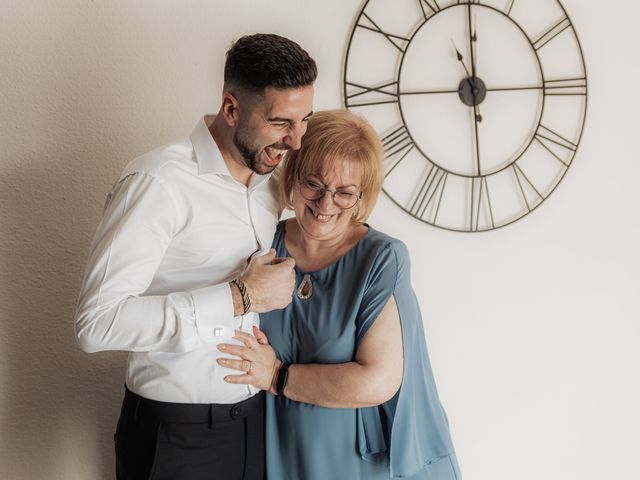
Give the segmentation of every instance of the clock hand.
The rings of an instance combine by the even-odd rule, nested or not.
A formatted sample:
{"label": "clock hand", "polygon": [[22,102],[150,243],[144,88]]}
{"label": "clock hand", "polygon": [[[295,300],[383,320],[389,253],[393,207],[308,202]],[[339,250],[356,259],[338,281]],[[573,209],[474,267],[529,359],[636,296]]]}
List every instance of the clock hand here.
{"label": "clock hand", "polygon": [[478,123],[482,122],[482,115],[480,114],[480,110],[478,105],[475,105],[474,108],[474,112],[475,118]]}
{"label": "clock hand", "polygon": [[468,27],[469,49],[471,57],[471,64],[472,74],[471,76],[475,78],[476,74],[475,65],[474,50],[473,43],[476,36],[472,26],[471,17],[471,5],[470,2],[467,6],[467,19]]}
{"label": "clock hand", "polygon": [[[472,77],[467,68],[464,62],[464,58],[455,45],[455,44],[452,38],[452,43],[456,52],[457,59],[461,64],[466,74],[469,78],[468,82],[470,86],[471,92],[474,100],[474,104],[476,103],[476,99],[477,87],[474,85]],[[477,121],[480,122],[482,121],[482,117],[480,114],[478,105],[474,105],[474,115]]]}
{"label": "clock hand", "polygon": [[469,77],[471,77],[471,75],[468,70],[465,63],[464,62],[464,58],[457,48],[453,39],[451,39],[451,42],[453,46],[456,53],[457,60],[460,62],[464,70],[465,74]]}
{"label": "clock hand", "polygon": [[[464,58],[457,48],[452,38],[451,41],[456,52],[456,56],[458,60],[461,64],[468,78],[468,81],[474,101],[474,104],[476,103],[476,99],[477,87],[474,85],[472,77],[467,68],[464,62]],[[480,122],[482,121],[482,117],[479,112],[479,106],[474,105],[474,112],[475,118]]]}
{"label": "clock hand", "polygon": [[[477,32],[476,28],[477,22],[477,17],[474,17],[473,28],[471,22],[470,12],[469,11],[470,45],[471,57],[471,61],[473,77],[476,77],[477,71],[476,64],[477,66],[477,53],[476,49],[477,39]],[[469,7],[470,10],[470,4]]]}
{"label": "clock hand", "polygon": [[474,50],[474,44],[477,40],[476,32],[474,27],[472,27],[471,16],[471,6],[470,2],[467,6],[468,35],[469,41],[469,49],[471,57],[471,62],[472,74],[469,80],[473,100],[474,116],[474,133],[476,150],[477,174],[481,176],[481,167],[479,143],[479,124],[482,120],[477,100],[477,96],[478,90],[476,84],[476,66]]}
{"label": "clock hand", "polygon": [[476,62],[475,47],[477,40],[477,32],[476,27],[477,21],[471,22],[471,4],[466,5],[468,10],[467,14],[469,39],[469,45],[471,56],[471,63],[472,73],[470,81],[471,85],[472,93],[474,100],[474,118],[477,123],[482,122],[482,116],[480,113],[479,105],[476,104],[476,98],[478,91],[476,84]]}
{"label": "clock hand", "polygon": [[[457,60],[460,62],[468,78],[468,81],[474,101],[474,104],[476,103],[477,88],[474,84],[474,79],[469,72],[464,62],[464,58],[457,48],[452,38],[451,40],[452,44],[456,53]],[[478,105],[474,105],[474,114],[475,117],[478,122],[482,122],[482,117],[480,114]]]}
{"label": "clock hand", "polygon": [[479,145],[479,124],[482,120],[482,116],[480,114],[478,105],[474,105],[474,133],[476,150],[477,172],[478,177],[482,174],[481,171],[480,150]]}

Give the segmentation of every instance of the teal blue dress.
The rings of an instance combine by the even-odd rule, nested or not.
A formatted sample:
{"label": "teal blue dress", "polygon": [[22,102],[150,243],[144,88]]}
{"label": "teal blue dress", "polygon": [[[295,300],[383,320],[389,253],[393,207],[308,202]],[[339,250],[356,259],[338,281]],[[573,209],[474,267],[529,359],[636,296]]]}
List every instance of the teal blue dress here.
{"label": "teal blue dress", "polygon": [[[450,435],[447,418],[439,400],[428,356],[419,307],[410,283],[410,265],[408,251],[402,242],[369,227],[368,233],[336,263],[316,272],[303,272],[296,268],[296,285],[300,284],[305,273],[310,273],[313,286],[312,296],[304,301],[294,294],[292,302],[287,308],[261,315],[261,327],[282,361],[297,364],[338,364],[354,360],[358,346],[392,295],[397,303],[403,333],[404,373],[401,388],[392,399],[376,407],[360,408],[326,408],[268,394],[266,400],[266,459],[268,480],[372,480],[396,478],[419,480],[457,480],[461,478]],[[284,222],[280,222],[273,244],[279,257],[288,256],[284,241]]]}

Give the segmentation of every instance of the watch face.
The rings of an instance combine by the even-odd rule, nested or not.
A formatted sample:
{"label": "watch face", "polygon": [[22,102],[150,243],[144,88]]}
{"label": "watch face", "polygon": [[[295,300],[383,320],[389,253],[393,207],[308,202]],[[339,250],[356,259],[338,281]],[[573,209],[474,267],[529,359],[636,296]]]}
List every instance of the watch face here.
{"label": "watch face", "polygon": [[456,231],[484,231],[508,225],[535,209],[553,192],[571,165],[582,134],[586,112],[587,79],[582,51],[572,23],[562,5],[556,0],[449,1],[439,0],[368,0],[358,15],[350,37],[344,70],[344,99],[346,107],[368,118],[381,137],[385,148],[385,171],[384,192],[403,210],[425,223]]}

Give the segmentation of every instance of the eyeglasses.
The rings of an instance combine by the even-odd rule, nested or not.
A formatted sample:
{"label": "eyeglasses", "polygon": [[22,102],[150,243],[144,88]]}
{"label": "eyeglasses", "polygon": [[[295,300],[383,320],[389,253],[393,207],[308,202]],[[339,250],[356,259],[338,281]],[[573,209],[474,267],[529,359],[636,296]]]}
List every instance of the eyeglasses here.
{"label": "eyeglasses", "polygon": [[319,182],[312,180],[299,181],[301,194],[306,200],[313,201],[321,200],[327,192],[331,194],[334,204],[341,209],[351,209],[360,199],[363,193],[358,193],[345,190],[337,190],[333,191],[326,188],[326,186]]}

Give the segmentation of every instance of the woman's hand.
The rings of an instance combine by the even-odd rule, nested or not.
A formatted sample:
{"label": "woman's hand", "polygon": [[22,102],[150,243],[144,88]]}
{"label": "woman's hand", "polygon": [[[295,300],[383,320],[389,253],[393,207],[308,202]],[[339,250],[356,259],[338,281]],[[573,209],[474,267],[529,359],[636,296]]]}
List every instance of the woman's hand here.
{"label": "woman's hand", "polygon": [[236,330],[236,334],[233,338],[241,341],[245,345],[220,344],[216,347],[221,351],[241,358],[240,359],[220,358],[216,361],[222,366],[243,372],[239,375],[226,375],[225,381],[236,384],[250,384],[261,389],[275,394],[277,376],[281,363],[276,357],[274,350],[269,344],[265,334],[254,325],[253,329],[254,335]]}

